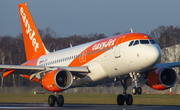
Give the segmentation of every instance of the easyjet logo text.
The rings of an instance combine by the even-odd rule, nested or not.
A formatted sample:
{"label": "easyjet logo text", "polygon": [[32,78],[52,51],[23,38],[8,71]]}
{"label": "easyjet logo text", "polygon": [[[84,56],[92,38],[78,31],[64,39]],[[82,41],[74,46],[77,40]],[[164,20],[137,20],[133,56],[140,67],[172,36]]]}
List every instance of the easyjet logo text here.
{"label": "easyjet logo text", "polygon": [[24,25],[26,29],[26,35],[27,33],[29,37],[32,42],[32,46],[34,47],[34,51],[37,52],[37,48],[39,48],[39,43],[36,42],[36,38],[34,38],[35,34],[35,31],[31,29],[31,27],[27,18],[26,19],[26,14],[25,14],[23,9],[21,6],[20,10],[20,14],[22,18]]}
{"label": "easyjet logo text", "polygon": [[116,37],[115,39],[109,39],[109,41],[106,41],[101,43],[95,44],[92,48],[92,50],[102,49],[108,47],[113,46],[115,41],[116,41]]}

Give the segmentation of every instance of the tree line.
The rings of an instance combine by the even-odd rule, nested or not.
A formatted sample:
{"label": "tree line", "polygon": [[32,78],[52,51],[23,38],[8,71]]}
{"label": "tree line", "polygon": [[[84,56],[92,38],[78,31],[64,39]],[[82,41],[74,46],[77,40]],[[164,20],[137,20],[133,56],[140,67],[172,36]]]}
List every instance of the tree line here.
{"label": "tree line", "polygon": [[[45,28],[44,30],[40,29],[38,29],[39,35],[40,35],[43,42],[48,51],[52,52],[58,50],[70,47],[70,45],[74,46],[92,41],[100,39],[106,38],[107,36],[103,34],[93,33],[85,35],[73,35],[65,37],[61,37],[61,36],[56,34],[51,28]],[[15,65],[19,65],[25,62],[26,62],[26,58],[24,46],[23,37],[22,33],[15,37],[7,35],[5,36],[0,36],[0,64]],[[5,78],[1,77],[4,75],[1,72],[0,79],[0,84],[2,89],[5,85],[7,87],[26,86],[30,86],[33,84],[31,83],[36,84],[24,78],[19,75],[9,75],[9,76]]]}
{"label": "tree line", "polygon": [[[43,42],[46,47],[50,52],[58,50],[65,48],[70,47],[70,43],[73,47],[74,46],[92,41],[104,38],[105,38],[109,37],[102,33],[92,33],[85,35],[74,35],[63,37],[59,35],[58,35],[50,28],[45,28],[44,30],[40,29],[38,29],[39,35],[40,35]],[[17,37],[7,35],[3,36],[0,36],[0,64],[17,65],[19,65],[25,62],[26,58],[24,46],[23,37],[22,33],[16,36]],[[175,45],[180,43],[180,27],[178,26],[175,27],[171,26],[163,26],[163,25],[149,32],[146,33],[151,36],[152,36],[162,49],[163,48]],[[36,84],[24,78],[19,75],[10,75],[7,77],[3,79],[2,75],[3,75],[1,72],[0,79],[0,84],[2,89],[4,86],[9,87],[26,86],[30,86]],[[122,33],[123,32],[117,32],[112,35],[118,35]]]}

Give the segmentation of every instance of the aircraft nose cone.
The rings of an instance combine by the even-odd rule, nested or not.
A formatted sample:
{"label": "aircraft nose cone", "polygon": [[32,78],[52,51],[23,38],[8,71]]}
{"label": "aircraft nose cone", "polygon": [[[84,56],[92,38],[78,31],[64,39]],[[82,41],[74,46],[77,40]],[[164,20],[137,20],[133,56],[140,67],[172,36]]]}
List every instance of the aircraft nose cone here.
{"label": "aircraft nose cone", "polygon": [[147,57],[146,58],[149,63],[149,64],[153,65],[159,62],[161,58],[161,51],[159,47],[160,46],[153,46],[149,47],[146,51],[147,55],[146,53]]}

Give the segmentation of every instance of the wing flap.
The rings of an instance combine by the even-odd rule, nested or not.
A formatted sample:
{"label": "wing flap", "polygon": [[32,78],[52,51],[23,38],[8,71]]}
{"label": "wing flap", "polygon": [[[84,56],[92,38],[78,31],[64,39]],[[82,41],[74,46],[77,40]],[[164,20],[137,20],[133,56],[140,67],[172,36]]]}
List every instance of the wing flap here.
{"label": "wing flap", "polygon": [[90,72],[88,68],[89,67],[58,67],[61,68],[69,70],[67,71],[75,72],[88,73]]}

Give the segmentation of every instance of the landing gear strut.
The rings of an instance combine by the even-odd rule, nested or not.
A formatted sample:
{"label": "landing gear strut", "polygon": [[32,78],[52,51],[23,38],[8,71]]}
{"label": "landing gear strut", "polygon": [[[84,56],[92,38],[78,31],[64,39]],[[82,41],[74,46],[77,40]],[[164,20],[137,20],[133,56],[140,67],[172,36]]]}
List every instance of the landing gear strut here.
{"label": "landing gear strut", "polygon": [[58,106],[63,106],[64,102],[64,97],[62,95],[58,95],[56,91],[55,93],[55,97],[54,95],[50,95],[48,98],[48,102],[49,106],[53,107],[55,104],[56,101]]}
{"label": "landing gear strut", "polygon": [[123,87],[123,95],[121,94],[118,95],[117,100],[117,104],[120,105],[124,105],[124,101],[125,101],[127,105],[132,105],[133,101],[133,98],[131,94],[127,94],[127,78],[123,80],[121,80],[121,83]]}
{"label": "landing gear strut", "polygon": [[138,80],[139,82],[138,77],[141,75],[139,73],[133,72],[134,73],[129,73],[130,77],[131,77],[133,82],[135,83],[135,87],[133,87],[132,92],[134,95],[139,94],[139,96],[142,92],[142,88],[140,87],[138,87]]}

